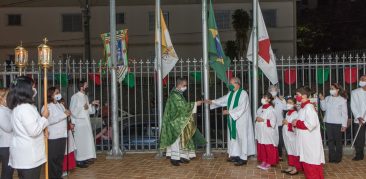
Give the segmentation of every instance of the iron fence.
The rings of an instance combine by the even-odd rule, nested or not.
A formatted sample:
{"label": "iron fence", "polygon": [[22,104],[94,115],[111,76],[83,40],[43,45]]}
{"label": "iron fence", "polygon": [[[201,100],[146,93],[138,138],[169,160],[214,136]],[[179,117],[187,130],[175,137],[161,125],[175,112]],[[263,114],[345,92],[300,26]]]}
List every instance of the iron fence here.
{"label": "iron fence", "polygon": [[[129,64],[130,70],[124,81],[118,84],[118,114],[119,136],[121,147],[126,151],[133,151],[144,152],[157,150],[159,131],[157,113],[157,96],[156,77],[153,60],[135,60],[131,59]],[[339,55],[335,54],[324,56],[312,56],[296,58],[279,58],[277,65],[279,80],[280,96],[293,96],[297,87],[307,85],[316,92],[328,95],[329,88],[332,83],[340,83],[346,90],[350,94],[353,89],[357,88],[358,78],[361,74],[366,74],[366,56],[364,52],[358,54]],[[96,99],[101,100],[101,109],[91,116],[91,121],[93,128],[97,150],[103,152],[111,149],[111,130],[109,109],[110,95],[110,78],[108,69],[102,65],[104,61],[87,61],[66,59],[55,61],[48,74],[49,86],[59,86],[67,105],[73,94],[77,92],[77,82],[81,79],[86,79],[89,84],[89,100]],[[178,77],[186,77],[189,82],[186,96],[189,101],[202,100],[203,96],[203,64],[201,59],[181,59],[176,66],[164,80],[163,96],[165,102]],[[226,150],[227,136],[226,120],[220,109],[210,111],[211,130],[210,128],[212,150]],[[252,96],[252,67],[250,62],[244,59],[239,60],[232,60],[231,69],[227,71],[227,76],[237,76],[242,80],[243,88]],[[18,74],[17,66],[5,63],[0,66],[0,81],[3,87],[7,87]],[[228,90],[222,82],[216,78],[215,71],[210,71],[210,96],[213,100],[226,94]],[[37,83],[39,94],[42,93],[43,73],[34,61],[26,69],[26,74],[33,78]],[[349,108],[349,127],[344,135],[344,146],[349,145],[353,139],[353,127],[351,120],[353,118]],[[261,71],[259,76],[259,94],[266,92],[270,83]],[[203,108],[199,108],[196,117],[196,123],[200,131],[205,135]],[[36,105],[40,108],[42,104],[42,95],[38,95]],[[326,143],[325,128],[322,127],[323,141]],[[321,121],[324,113],[318,109]]]}

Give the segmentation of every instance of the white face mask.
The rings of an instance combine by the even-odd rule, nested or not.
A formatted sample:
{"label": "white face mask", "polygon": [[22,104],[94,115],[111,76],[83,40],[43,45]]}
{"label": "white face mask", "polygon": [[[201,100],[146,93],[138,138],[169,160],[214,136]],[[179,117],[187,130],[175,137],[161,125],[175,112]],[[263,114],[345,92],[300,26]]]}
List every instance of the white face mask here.
{"label": "white face mask", "polygon": [[271,91],[270,93],[273,97],[277,96],[278,92],[276,91]]}
{"label": "white face mask", "polygon": [[179,90],[181,90],[181,92],[185,92],[187,89],[187,87],[183,87]]}
{"label": "white face mask", "polygon": [[54,96],[55,100],[58,101],[62,99],[62,95],[60,94],[58,94]]}
{"label": "white face mask", "polygon": [[287,104],[286,107],[287,105],[287,110],[291,110],[295,107],[294,106],[293,104]]}
{"label": "white face mask", "polygon": [[262,97],[261,102],[263,105],[268,104],[267,100],[263,98]]}
{"label": "white face mask", "polygon": [[35,98],[37,94],[37,89],[35,88],[33,88],[33,94],[34,92],[33,97],[34,98]]}
{"label": "white face mask", "polygon": [[366,86],[366,82],[364,81],[360,81],[359,84],[360,87],[365,87]]}
{"label": "white face mask", "polygon": [[336,96],[337,94],[337,90],[330,90],[330,94],[333,96]]}

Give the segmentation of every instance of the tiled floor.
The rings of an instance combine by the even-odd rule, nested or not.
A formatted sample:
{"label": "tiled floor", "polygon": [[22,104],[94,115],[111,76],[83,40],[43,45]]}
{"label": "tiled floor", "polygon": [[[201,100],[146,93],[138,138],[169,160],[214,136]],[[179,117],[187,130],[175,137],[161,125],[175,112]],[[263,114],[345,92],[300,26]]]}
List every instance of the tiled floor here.
{"label": "tiled floor", "polygon": [[[287,166],[286,162],[282,162],[278,165],[268,171],[262,171],[256,168],[257,162],[254,160],[249,161],[247,166],[236,167],[226,161],[226,154],[215,154],[215,159],[211,160],[204,160],[199,157],[188,164],[184,164],[178,167],[171,166],[168,159],[155,159],[155,154],[126,154],[122,160],[106,160],[106,155],[99,155],[96,163],[85,169],[78,168],[70,174],[68,178],[73,179],[110,179],[151,178],[157,179],[166,178],[193,178],[206,179],[223,178],[227,179],[234,178],[238,179],[251,178],[255,179],[264,178],[268,179],[273,178],[305,178],[303,174],[300,174],[294,177],[287,176],[280,171]],[[352,161],[350,155],[346,155],[340,164],[326,164],[324,167],[325,179],[332,178],[348,179],[366,178],[366,160],[357,162]]]}

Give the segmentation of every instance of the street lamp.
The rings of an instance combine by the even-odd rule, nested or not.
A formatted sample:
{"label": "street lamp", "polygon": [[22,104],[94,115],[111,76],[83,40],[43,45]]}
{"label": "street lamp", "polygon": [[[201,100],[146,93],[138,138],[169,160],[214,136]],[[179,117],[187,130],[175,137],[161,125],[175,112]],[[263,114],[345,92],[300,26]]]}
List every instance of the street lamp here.
{"label": "street lamp", "polygon": [[[27,66],[28,62],[28,51],[23,47],[22,46],[22,41],[21,44],[15,48],[15,63],[19,70],[19,76],[23,76],[22,75],[23,69]],[[25,75],[25,71],[23,74],[24,75]]]}
{"label": "street lamp", "polygon": [[[44,71],[44,110],[48,110],[47,91],[47,80],[48,82],[47,75],[47,71],[50,66],[51,68],[52,62],[52,52],[51,48],[47,45],[47,38],[44,38],[44,43],[38,46],[38,65],[42,67]],[[48,138],[45,137],[45,143],[46,157],[45,174],[45,178],[48,179]],[[46,127],[45,132],[48,133],[48,129]]]}

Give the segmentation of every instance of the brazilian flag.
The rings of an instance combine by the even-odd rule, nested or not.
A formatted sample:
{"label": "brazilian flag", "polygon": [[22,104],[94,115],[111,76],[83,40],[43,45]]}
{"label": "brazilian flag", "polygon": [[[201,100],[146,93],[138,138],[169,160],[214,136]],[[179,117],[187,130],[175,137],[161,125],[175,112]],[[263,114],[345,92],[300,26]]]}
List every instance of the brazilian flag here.
{"label": "brazilian flag", "polygon": [[208,51],[209,63],[211,67],[216,73],[218,78],[224,82],[228,86],[229,82],[226,75],[226,72],[230,65],[230,60],[224,53],[221,43],[216,23],[215,18],[214,12],[212,4],[210,0],[210,5],[208,15],[208,24],[207,22],[208,28]]}

